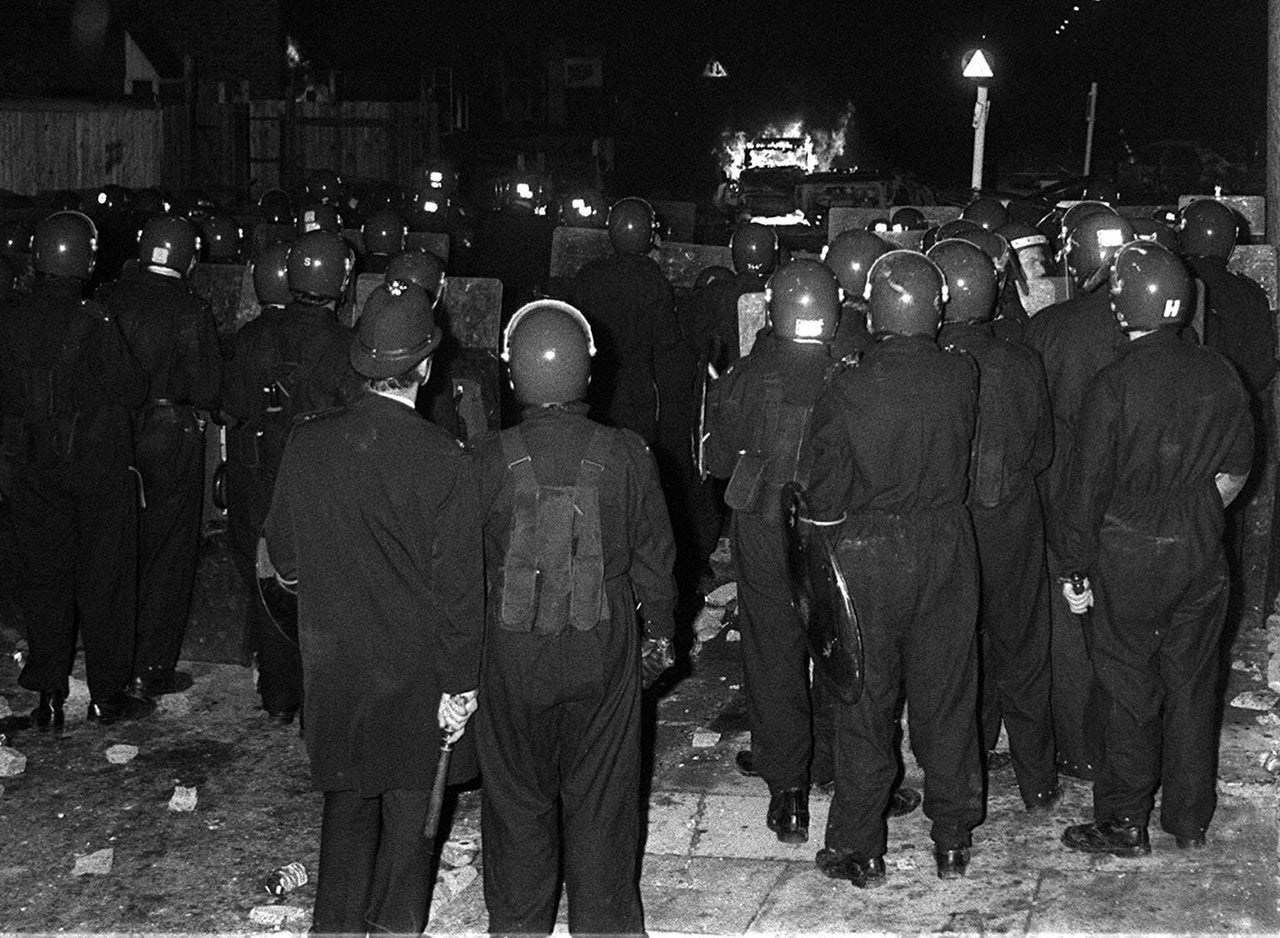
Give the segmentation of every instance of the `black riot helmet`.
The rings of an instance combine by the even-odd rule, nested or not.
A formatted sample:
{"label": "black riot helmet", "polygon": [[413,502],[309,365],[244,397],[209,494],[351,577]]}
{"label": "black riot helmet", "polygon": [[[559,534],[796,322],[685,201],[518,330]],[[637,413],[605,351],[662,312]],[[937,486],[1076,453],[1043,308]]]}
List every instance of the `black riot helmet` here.
{"label": "black riot helmet", "polygon": [[607,225],[610,241],[615,251],[620,254],[644,254],[650,249],[656,229],[656,220],[655,213],[651,205],[643,199],[629,196],[614,203],[609,212]]}
{"label": "black riot helmet", "polygon": [[4,257],[12,261],[23,258],[31,253],[34,234],[34,227],[26,221],[18,219],[0,224],[0,257]]}
{"label": "black riot helmet", "polygon": [[1179,236],[1183,255],[1202,256],[1228,259],[1237,243],[1239,231],[1239,223],[1235,212],[1225,204],[1212,199],[1197,199],[1186,206],[1180,211]]}
{"label": "black riot helmet", "polygon": [[1182,253],[1178,233],[1168,225],[1163,222],[1153,218],[1135,218],[1130,220],[1136,239],[1154,242],[1167,249],[1176,253]]}
{"label": "black riot helmet", "polygon": [[272,189],[264,193],[259,200],[258,205],[259,213],[266,224],[293,225],[295,221],[293,199],[282,189]]}
{"label": "black riot helmet", "polygon": [[317,169],[310,174],[306,182],[306,189],[307,197],[314,202],[332,205],[340,204],[342,197],[342,181],[336,173],[329,169]]}
{"label": "black riot helmet", "polygon": [[50,276],[88,280],[94,269],[98,245],[97,228],[89,217],[77,211],[59,211],[45,218],[37,226],[33,237],[32,256],[33,269],[38,273]]}
{"label": "black riot helmet", "polygon": [[581,312],[571,305],[557,300],[534,300],[517,310],[504,330],[502,358],[509,366],[509,378],[517,399],[524,405],[563,404],[583,400],[589,383],[591,360],[596,351],[590,326]]}
{"label": "black riot helmet", "polygon": [[327,231],[315,230],[299,236],[289,252],[288,267],[288,285],[293,294],[311,298],[323,302],[340,298],[346,286],[354,262],[345,243],[338,235]]}
{"label": "black riot helmet", "polygon": [[366,300],[359,317],[357,329],[351,340],[349,358],[353,369],[367,378],[378,380],[396,377],[417,366],[439,346],[443,333],[434,320],[431,297],[416,284],[397,281],[378,285]]}
{"label": "black riot helmet", "polygon": [[693,285],[693,290],[700,290],[717,283],[731,281],[734,277],[733,271],[726,267],[719,265],[712,265],[703,269],[697,276]]}
{"label": "black riot helmet", "polygon": [[289,286],[288,262],[291,245],[287,242],[278,241],[267,245],[260,251],[252,266],[252,273],[255,293],[260,306],[285,306],[293,299]]}
{"label": "black riot helmet", "polygon": [[1100,280],[1096,275],[1105,270],[1121,246],[1135,239],[1131,223],[1113,212],[1094,212],[1076,218],[1067,229],[1062,248],[1067,274],[1074,284],[1088,290],[1094,289]]}
{"label": "black riot helmet", "polygon": [[335,234],[341,231],[341,219],[338,211],[333,205],[326,203],[313,202],[304,206],[298,213],[296,229],[299,235],[318,230],[330,232]]}
{"label": "black riot helmet", "polygon": [[867,273],[876,259],[890,250],[890,245],[878,236],[868,231],[851,229],[843,232],[822,249],[822,260],[835,275],[847,299],[861,300],[865,291]]}
{"label": "black riot helmet", "polygon": [[908,206],[895,210],[890,218],[892,229],[896,231],[918,230],[922,231],[927,230],[930,226],[927,218],[921,210]]}
{"label": "black riot helmet", "polygon": [[779,246],[776,232],[771,228],[758,223],[749,223],[736,228],[730,240],[730,249],[733,267],[737,273],[753,273],[767,276],[774,270],[778,260]]}
{"label": "black riot helmet", "polygon": [[958,218],[945,222],[939,226],[935,238],[935,242],[952,238],[959,238],[982,228],[976,222],[962,218]]}
{"label": "black riot helmet", "polygon": [[995,268],[986,252],[968,240],[948,239],[937,242],[927,253],[927,257],[936,263],[945,276],[948,295],[943,312],[944,322],[973,322],[989,320],[993,315],[998,293],[998,280]]}
{"label": "black riot helmet", "polygon": [[434,303],[442,296],[446,277],[445,264],[437,255],[424,249],[411,249],[402,252],[391,258],[384,274],[384,282],[401,281],[415,283],[426,291]]}
{"label": "black riot helmet", "polygon": [[376,256],[388,256],[397,254],[404,250],[404,244],[408,229],[407,223],[400,214],[388,207],[373,212],[362,226],[365,254]]}
{"label": "black riot helmet", "polygon": [[765,289],[765,296],[769,318],[774,334],[782,338],[802,343],[825,343],[833,339],[837,327],[843,298],[841,287],[832,271],[821,262],[800,258],[774,271]]}
{"label": "black riot helmet", "polygon": [[202,227],[207,261],[214,263],[235,263],[240,255],[242,232],[235,219],[227,215],[213,215],[203,220]]}
{"label": "black riot helmet", "polygon": [[965,220],[973,222],[985,230],[994,231],[1010,221],[1008,211],[1003,203],[992,197],[983,196],[975,199],[965,206],[960,217]]}
{"label": "black riot helmet", "polygon": [[201,241],[194,224],[186,218],[176,215],[166,214],[151,217],[144,225],[138,239],[138,261],[144,266],[159,267],[175,271],[184,277],[188,274],[198,259]]}
{"label": "black riot helmet", "polygon": [[909,250],[893,250],[878,258],[869,270],[865,296],[868,301],[868,330],[874,334],[917,335],[936,336],[941,320],[943,307],[948,297],[945,276],[936,264],[922,253]]}
{"label": "black riot helmet", "polygon": [[1192,278],[1183,261],[1174,253],[1153,242],[1133,241],[1119,249],[1110,263],[1110,303],[1122,331],[1129,332],[1181,326],[1190,319],[1194,309],[1195,291]]}

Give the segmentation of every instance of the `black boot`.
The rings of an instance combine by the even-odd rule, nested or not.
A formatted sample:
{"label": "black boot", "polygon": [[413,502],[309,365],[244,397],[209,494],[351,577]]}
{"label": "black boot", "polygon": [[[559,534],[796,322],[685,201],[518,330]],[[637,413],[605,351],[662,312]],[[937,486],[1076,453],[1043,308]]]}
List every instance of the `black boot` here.
{"label": "black boot", "polygon": [[788,790],[772,795],[767,814],[767,826],[776,833],[779,840],[785,843],[794,844],[806,842],[808,838],[809,817],[808,800],[808,790],[801,788]]}
{"label": "black boot", "polygon": [[886,874],[883,857],[876,857],[864,860],[857,859],[850,852],[828,848],[824,848],[816,854],[815,862],[818,869],[827,878],[849,880],[856,888],[868,888],[883,884]]}
{"label": "black boot", "polygon": [[965,876],[970,853],[968,848],[964,847],[952,848],[944,848],[940,846],[935,846],[935,856],[938,878],[945,880],[961,878]]}
{"label": "black boot", "polygon": [[59,728],[63,726],[65,717],[63,708],[67,696],[60,692],[47,692],[41,691],[37,706],[31,711],[31,718],[34,725],[42,729],[46,729],[50,727]]}
{"label": "black boot", "polygon": [[86,720],[104,725],[108,725],[123,721],[140,719],[151,715],[157,707],[154,699],[133,697],[123,691],[105,700],[89,702]]}
{"label": "black boot", "polygon": [[1106,853],[1124,857],[1136,857],[1151,854],[1147,826],[1126,818],[1119,818],[1068,827],[1061,837],[1063,843],[1070,848],[1089,853]]}

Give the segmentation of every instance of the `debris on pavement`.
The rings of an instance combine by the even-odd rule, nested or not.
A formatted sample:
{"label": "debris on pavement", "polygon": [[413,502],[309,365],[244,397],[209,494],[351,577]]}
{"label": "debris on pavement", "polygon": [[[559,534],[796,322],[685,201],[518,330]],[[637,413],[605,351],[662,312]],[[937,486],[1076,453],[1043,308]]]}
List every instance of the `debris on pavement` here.
{"label": "debris on pavement", "polygon": [[190,714],[192,709],[189,696],[185,693],[165,694],[156,699],[157,706],[156,711],[160,714],[174,716],[184,716]]}
{"label": "debris on pavement", "polygon": [[454,868],[466,866],[472,863],[479,852],[480,844],[472,837],[461,837],[448,839],[443,845],[441,855],[442,862]]}
{"label": "debris on pavement", "polygon": [[719,743],[721,739],[721,733],[710,730],[700,729],[694,732],[692,739],[692,746],[695,748],[708,748],[713,747]]}
{"label": "debris on pavement", "polygon": [[272,904],[252,907],[249,914],[250,921],[255,924],[276,928],[281,928],[287,923],[294,922],[305,917],[308,912],[304,909],[296,906]]}
{"label": "debris on pavement", "polygon": [[694,624],[694,631],[698,642],[704,642],[716,636],[723,626],[725,615],[725,609],[709,606],[705,606],[698,614]]}
{"label": "debris on pavement", "polygon": [[467,865],[453,870],[442,870],[437,877],[436,883],[438,894],[442,892],[444,900],[453,899],[462,893],[479,875],[477,869],[473,866]]}
{"label": "debris on pavement", "polygon": [[728,643],[736,643],[741,641],[741,633],[736,629],[728,629],[725,634],[725,641]]}
{"label": "debris on pavement", "polygon": [[172,812],[185,813],[193,812],[196,808],[198,799],[197,788],[176,785],[168,805],[168,810]]}
{"label": "debris on pavement", "polygon": [[137,746],[125,744],[117,744],[108,748],[105,753],[108,762],[112,764],[120,765],[128,763],[138,755],[139,751]]}
{"label": "debris on pavement", "polygon": [[95,875],[106,875],[111,872],[114,856],[114,848],[108,847],[86,855],[76,857],[72,875],[76,876]]}
{"label": "debris on pavement", "polygon": [[1242,692],[1230,701],[1230,706],[1242,709],[1261,711],[1270,710],[1280,699],[1280,695],[1271,690],[1255,690]]}
{"label": "debris on pavement", "polygon": [[706,604],[711,606],[724,607],[728,606],[730,602],[736,601],[737,597],[737,581],[730,581],[721,585],[706,595]]}
{"label": "debris on pavement", "polygon": [[270,894],[277,897],[282,896],[307,883],[309,879],[305,865],[297,861],[276,868],[264,878],[263,887]]}
{"label": "debris on pavement", "polygon": [[27,757],[17,750],[7,746],[0,746],[0,778],[17,776],[25,772],[27,761]]}

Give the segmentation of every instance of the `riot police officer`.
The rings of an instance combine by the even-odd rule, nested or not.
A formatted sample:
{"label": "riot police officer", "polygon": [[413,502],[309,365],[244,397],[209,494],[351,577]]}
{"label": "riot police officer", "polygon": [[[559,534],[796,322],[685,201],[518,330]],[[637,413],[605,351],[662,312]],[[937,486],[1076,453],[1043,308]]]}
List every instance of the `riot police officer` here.
{"label": "riot police officer", "polygon": [[3,420],[0,486],[9,501],[21,568],[19,597],[31,654],[19,677],[20,685],[41,694],[32,718],[39,727],[60,726],[76,651],[77,626],[84,648],[90,698],[88,720],[106,723],[145,716],[154,710],[154,701],[130,697],[124,690],[134,673],[136,527],[137,487],[131,468],[133,446],[128,414],[145,400],[146,383],[109,309],[81,298],[94,268],[97,232],[91,220],[77,212],[58,212],[41,221],[34,234],[33,263],[37,276],[32,292],[0,317],[0,416]]}
{"label": "riot police officer", "polygon": [[[1040,354],[1044,365],[1054,422],[1054,456],[1048,468],[1040,475],[1038,483],[1046,515],[1048,573],[1052,583],[1064,575],[1054,533],[1084,387],[1100,369],[1111,362],[1122,337],[1110,308],[1107,290],[1098,290],[1099,276],[1121,245],[1133,239],[1132,226],[1102,203],[1082,203],[1069,211],[1076,212],[1062,240],[1063,265],[1074,295],[1070,300],[1047,307],[1030,320],[1024,334],[1026,343]],[[1053,715],[1060,773],[1091,779],[1097,756],[1097,723],[1089,716],[1089,701],[1093,680],[1080,623],[1056,594],[1050,596]]]}
{"label": "riot police officer", "polygon": [[639,433],[651,446],[656,442],[658,401],[654,373],[654,358],[681,339],[675,315],[673,290],[655,261],[647,255],[653,241],[655,217],[652,207],[640,198],[625,198],[610,209],[608,232],[614,255],[586,266],[576,276],[569,291],[574,304],[586,317],[600,345],[588,398],[594,419]]}
{"label": "riot police officer", "polygon": [[863,353],[872,345],[866,321],[866,301],[864,297],[867,273],[876,259],[890,250],[890,245],[875,234],[859,230],[846,230],[823,248],[822,260],[835,274],[843,291],[844,306],[833,342],[833,355],[838,358]]}
{"label": "riot police officer", "polygon": [[1034,480],[1052,458],[1052,418],[1042,364],[1033,350],[997,337],[990,323],[998,300],[998,280],[987,253],[967,241],[950,239],[938,242],[927,254],[945,274],[949,292],[938,342],[971,355],[979,371],[979,408],[967,502],[976,535],[981,585],[979,621],[981,664],[981,723],[986,751],[994,752],[1002,720],[1008,730],[1011,759],[1024,804],[1032,811],[1047,812],[1059,799],[1050,703],[1049,630],[1043,515]]}
{"label": "riot police officer", "polygon": [[[250,499],[250,528],[258,533],[268,510],[282,452],[297,418],[342,404],[356,390],[356,379],[347,359],[349,332],[338,322],[335,309],[347,286],[353,262],[345,243],[332,232],[314,231],[300,236],[288,252],[287,275],[291,300],[283,309],[269,308],[237,333],[233,356],[227,365],[223,391],[223,409],[236,421],[235,438],[244,449],[240,458],[251,468],[254,494]],[[270,718],[286,724],[293,720],[302,702],[300,661],[291,623],[275,623],[264,608],[250,623],[258,631],[250,638],[258,659],[258,689]]]}
{"label": "riot police officer", "polygon": [[772,228],[756,223],[747,223],[736,228],[730,239],[731,258],[735,276],[730,283],[715,285],[712,297],[715,309],[714,340],[719,351],[719,358],[712,362],[721,371],[738,358],[740,353],[738,310],[738,298],[748,293],[762,292],[769,277],[779,263],[779,246],[776,233]]}
{"label": "riot police officer", "polygon": [[[714,475],[729,479],[724,501],[732,510],[732,548],[737,582],[744,682],[752,737],[749,770],[765,779],[771,794],[766,823],[784,843],[807,841],[809,821],[808,798],[813,742],[804,629],[787,584],[785,539],[779,497],[786,482],[807,480],[809,467],[800,457],[814,402],[833,363],[829,350],[840,314],[841,290],[833,273],[820,263],[802,259],[777,270],[766,287],[770,329],[758,339],[749,356],[738,361],[710,388],[707,465]],[[828,761],[818,782],[828,781],[834,770]]]}
{"label": "riot police officer", "polygon": [[1127,340],[1115,360],[1088,381],[1080,407],[1064,496],[1058,545],[1063,568],[1078,581],[1061,584],[1063,598],[1077,614],[1091,610],[1090,648],[1101,693],[1099,712],[1105,740],[1094,781],[1094,822],[1067,828],[1062,839],[1068,848],[1136,857],[1151,852],[1147,827],[1157,787],[1162,788],[1161,825],[1183,850],[1203,847],[1215,806],[1219,648],[1226,611],[1228,576],[1222,543],[1224,507],[1240,492],[1251,465],[1254,439],[1246,392],[1230,363],[1213,350],[1183,341],[1178,334],[1196,302],[1191,277],[1179,257],[1153,243],[1138,241],[1122,247],[1110,265],[1110,304]]}
{"label": "riot police officer", "polygon": [[567,892],[569,929],[576,933],[643,933],[638,876],[641,767],[640,689],[669,665],[675,596],[673,540],[653,458],[638,435],[588,420],[586,396],[595,346],[589,323],[574,307],[548,299],[518,309],[504,332],[503,351],[515,394],[524,408],[521,423],[478,447],[488,591],[485,652],[481,673],[478,745],[484,781],[481,819],[485,849],[484,890],[491,934],[549,933],[554,926],[561,875]]}
{"label": "riot police officer", "polygon": [[409,226],[398,212],[388,208],[378,210],[369,215],[362,228],[364,252],[361,258],[360,273],[385,273],[392,257],[401,253],[404,249],[404,244]]}
{"label": "riot police officer", "polygon": [[443,295],[446,282],[446,266],[439,256],[430,251],[416,248],[398,253],[388,261],[384,276],[386,282],[400,281],[414,283],[425,289],[433,304],[437,306]]}
{"label": "riot police officer", "polygon": [[235,219],[227,215],[214,215],[203,220],[201,227],[203,236],[204,260],[209,263],[220,264],[235,264],[240,263],[242,232]]}
{"label": "riot police officer", "polygon": [[194,224],[177,215],[158,215],[146,222],[139,237],[139,266],[99,291],[98,298],[113,314],[148,382],[147,400],[133,416],[135,460],[145,495],[140,524],[137,651],[134,662],[138,687],[147,695],[170,693],[190,687],[190,674],[176,672],[195,582],[200,538],[204,473],[204,420],[196,412],[217,410],[221,365],[216,326],[209,305],[192,293],[186,281],[199,256],[199,241]]}
{"label": "riot police officer", "polygon": [[877,341],[857,365],[841,369],[815,404],[809,505],[813,523],[831,539],[857,609],[865,660],[864,688],[856,704],[838,707],[836,723],[836,787],[818,867],[825,875],[865,887],[883,881],[887,807],[898,768],[894,739],[901,693],[905,689],[913,744],[925,774],[924,810],[931,820],[938,876],[949,879],[966,873],[972,829],[982,820],[983,794],[976,722],[978,577],[972,528],[965,504],[970,448],[977,416],[977,375],[969,357],[941,349],[935,340],[946,295],[945,278],[936,265],[918,252],[895,250],[878,257],[868,273],[869,325]]}

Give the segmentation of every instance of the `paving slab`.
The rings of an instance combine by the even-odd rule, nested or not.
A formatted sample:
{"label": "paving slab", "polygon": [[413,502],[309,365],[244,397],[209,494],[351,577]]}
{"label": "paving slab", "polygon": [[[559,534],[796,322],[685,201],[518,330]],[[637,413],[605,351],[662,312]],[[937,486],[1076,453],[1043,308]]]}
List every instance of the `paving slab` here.
{"label": "paving slab", "polygon": [[784,844],[764,825],[769,799],[767,792],[753,796],[710,794],[705,796],[698,820],[698,837],[691,848],[694,856],[748,859],[769,859],[787,861],[811,861],[821,843],[821,833],[825,828],[829,801],[813,799],[810,803],[810,843],[794,845]]}
{"label": "paving slab", "polygon": [[649,931],[689,934],[745,934],[786,870],[786,865],[762,860],[693,857],[687,858],[646,856],[641,882],[646,926]]}

